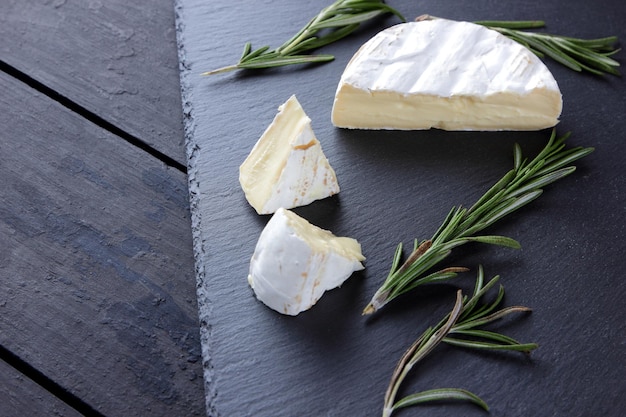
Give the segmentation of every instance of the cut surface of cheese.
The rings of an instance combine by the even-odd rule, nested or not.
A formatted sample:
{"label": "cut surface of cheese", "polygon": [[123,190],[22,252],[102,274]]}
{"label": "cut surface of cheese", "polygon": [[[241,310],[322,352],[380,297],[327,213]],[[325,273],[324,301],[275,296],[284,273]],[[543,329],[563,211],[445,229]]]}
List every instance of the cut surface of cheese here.
{"label": "cut surface of cheese", "polygon": [[273,310],[286,315],[296,315],[310,308],[318,301],[325,291],[338,287],[355,271],[365,269],[361,262],[365,259],[362,254],[360,244],[354,239],[346,237],[336,237],[331,232],[313,225],[290,210],[279,208],[267,224],[260,236],[250,263],[248,282],[258,299]]}
{"label": "cut surface of cheese", "polygon": [[335,126],[348,128],[414,130],[436,128],[447,130],[538,130],[556,125],[562,109],[562,97],[556,81],[546,66],[528,49],[495,31],[476,24],[442,19],[435,19],[398,24],[378,33],[361,47],[346,66],[338,85],[332,111],[332,121]]}
{"label": "cut surface of cheese", "polygon": [[249,155],[240,167],[239,180],[247,200],[259,214],[272,214],[280,207],[291,208],[306,205],[314,201],[336,194],[340,191],[335,172],[330,165],[311,127],[311,121],[294,95],[279,107],[279,112],[252,149]]}

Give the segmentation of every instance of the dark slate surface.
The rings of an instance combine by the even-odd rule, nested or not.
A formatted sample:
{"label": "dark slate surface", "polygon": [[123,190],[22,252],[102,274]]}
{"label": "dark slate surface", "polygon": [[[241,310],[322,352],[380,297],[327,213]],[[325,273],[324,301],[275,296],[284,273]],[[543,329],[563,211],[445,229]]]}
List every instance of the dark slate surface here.
{"label": "dark slate surface", "polygon": [[[510,133],[394,132],[345,131],[332,127],[329,116],[337,81],[353,52],[379,29],[396,21],[391,18],[369,25],[350,39],[323,50],[338,57],[328,65],[231,74],[202,78],[200,72],[235,62],[245,41],[278,46],[327,2],[220,1],[180,0],[176,6],[192,210],[208,412],[212,416],[350,416],[379,415],[385,389],[396,361],[409,345],[428,325],[436,323],[452,306],[456,286],[472,287],[473,272],[447,285],[427,287],[399,300],[369,320],[359,314],[386,274],[396,243],[430,237],[452,205],[470,204],[511,166],[511,150],[517,141],[530,156],[544,144],[550,132]],[[519,251],[480,246],[463,247],[449,262],[474,267],[481,262],[489,276],[500,274],[507,291],[506,303],[532,306],[534,314],[505,323],[507,333],[523,341],[537,341],[541,347],[528,358],[442,347],[416,370],[408,386],[414,390],[451,386],[467,388],[482,396],[490,404],[493,416],[622,416],[626,411],[626,329],[624,322],[626,288],[622,275],[624,244],[624,138],[626,106],[624,82],[621,78],[579,75],[548,61],[564,95],[564,110],[558,132],[573,131],[569,145],[596,146],[595,154],[578,163],[578,172],[548,189],[540,199],[490,230],[519,239],[524,247]],[[238,168],[283,101],[295,93],[308,115],[343,188],[339,196],[296,210],[314,224],[360,240],[366,259],[366,271],[354,275],[339,289],[326,294],[314,308],[294,318],[281,316],[256,301],[246,282],[248,261],[268,216],[258,216],[246,202],[238,183]],[[415,2],[397,0],[389,2],[410,18],[424,13],[456,19],[545,19],[551,32],[588,37],[614,35],[626,39],[626,10],[620,1],[495,1]],[[406,410],[397,415],[486,415],[475,406],[446,404]]]}

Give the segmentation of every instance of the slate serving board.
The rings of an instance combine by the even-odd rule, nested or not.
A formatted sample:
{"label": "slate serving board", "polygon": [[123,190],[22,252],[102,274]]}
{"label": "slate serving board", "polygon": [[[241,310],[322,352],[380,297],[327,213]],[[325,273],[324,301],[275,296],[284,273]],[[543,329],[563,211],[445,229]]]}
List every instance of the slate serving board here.
{"label": "slate serving board", "polygon": [[[373,318],[365,319],[359,313],[386,276],[396,244],[430,237],[452,205],[469,205],[511,167],[513,143],[518,142],[530,157],[545,144],[550,131],[489,133],[428,131],[406,132],[347,131],[332,127],[330,113],[337,82],[348,60],[360,45],[381,29],[399,21],[389,16],[364,26],[354,36],[323,49],[337,58],[330,64],[201,77],[199,73],[236,62],[244,43],[278,46],[329,2],[179,0],[176,6],[178,39],[204,364],[207,412],[211,416],[351,416],[380,415],[384,392],[397,360],[414,339],[451,309],[456,287],[471,289],[476,272],[467,273],[446,284],[427,286],[393,303]],[[453,386],[471,390],[488,401],[493,416],[618,416],[626,414],[626,348],[624,261],[624,140],[626,104],[623,78],[580,75],[547,60],[565,98],[559,133],[571,131],[570,146],[595,146],[596,152],[578,163],[577,173],[546,189],[542,197],[490,230],[520,240],[522,250],[473,245],[455,251],[449,263],[473,268],[482,263],[488,276],[499,275],[507,291],[506,304],[530,305],[534,313],[498,324],[497,328],[522,341],[539,343],[540,347],[530,356],[484,353],[442,346],[416,369],[403,392]],[[295,211],[316,225],[359,240],[367,258],[365,271],[353,275],[342,287],[326,294],[314,308],[296,317],[281,316],[258,302],[246,282],[248,263],[258,237],[270,216],[258,216],[246,201],[238,183],[238,167],[276,113],[276,109],[292,94],[297,94],[340,181],[341,194]],[[626,9],[620,0],[584,1],[396,1],[388,2],[411,19],[423,13],[460,20],[501,19],[544,19],[552,32],[582,37],[616,35],[626,40]],[[407,409],[397,415],[484,416],[484,411],[468,404],[442,404]]]}

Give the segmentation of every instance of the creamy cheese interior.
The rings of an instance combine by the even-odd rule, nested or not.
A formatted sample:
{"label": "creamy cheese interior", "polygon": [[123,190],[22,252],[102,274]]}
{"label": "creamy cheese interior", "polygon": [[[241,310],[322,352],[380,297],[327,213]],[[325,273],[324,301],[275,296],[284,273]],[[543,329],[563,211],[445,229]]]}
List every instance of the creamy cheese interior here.
{"label": "creamy cheese interior", "polygon": [[240,167],[240,182],[244,191],[251,190],[245,194],[249,202],[254,207],[262,207],[271,192],[273,186],[279,179],[292,149],[286,136],[296,136],[302,133],[303,129],[310,121],[293,95],[289,100],[279,107],[279,112],[263,134],[252,150],[249,156]]}
{"label": "creamy cheese interior", "polygon": [[349,128],[413,130],[436,128],[446,130],[535,130],[554,126],[557,122],[554,109],[560,108],[561,97],[550,90],[538,89],[523,96],[517,94],[505,93],[494,94],[488,97],[466,96],[457,96],[446,98],[427,94],[402,95],[392,91],[372,91],[359,89],[345,84],[340,91],[341,99],[337,101],[333,110],[333,122],[336,126]]}
{"label": "creamy cheese interior", "polygon": [[339,82],[332,112],[332,121],[336,126],[350,128],[385,129],[422,129],[437,128],[449,130],[532,130],[550,127],[558,123],[562,107],[562,98],[556,81],[545,65],[529,50],[495,31],[470,23],[436,19],[430,21],[410,22],[394,26],[379,33],[363,45],[348,64]]}
{"label": "creamy cheese interior", "polygon": [[248,201],[260,215],[274,213],[279,207],[292,208],[308,204],[316,200],[328,197],[340,191],[335,173],[323,152],[320,144],[312,130],[310,120],[295,97],[293,96],[279,108],[279,112],[255,145],[249,155],[240,167],[240,183]]}
{"label": "creamy cheese interior", "polygon": [[361,246],[355,239],[346,237],[338,237],[334,235],[329,231],[313,225],[303,218],[293,212],[285,209],[283,212],[286,217],[287,225],[303,240],[307,242],[307,244],[312,251],[320,253],[329,252],[348,259],[354,259],[358,261],[362,261],[366,258],[361,254]]}

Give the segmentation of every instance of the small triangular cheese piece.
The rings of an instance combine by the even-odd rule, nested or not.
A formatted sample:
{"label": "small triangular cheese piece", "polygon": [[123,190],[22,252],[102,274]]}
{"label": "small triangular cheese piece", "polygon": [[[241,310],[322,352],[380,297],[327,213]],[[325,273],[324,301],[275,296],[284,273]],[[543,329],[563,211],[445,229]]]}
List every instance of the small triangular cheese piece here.
{"label": "small triangular cheese piece", "polygon": [[348,128],[414,130],[427,129],[496,131],[501,130],[538,130],[556,125],[562,109],[562,97],[556,81],[545,65],[530,50],[495,31],[476,24],[442,19],[434,19],[395,25],[377,34],[359,49],[348,64],[338,84],[332,112],[332,121],[335,126]]}
{"label": "small triangular cheese piece", "polygon": [[360,244],[354,239],[346,237],[336,237],[329,231],[319,228],[291,211],[280,207],[270,219],[260,236],[250,263],[248,281],[257,298],[273,310],[286,315],[296,315],[310,308],[318,301],[325,291],[338,287],[355,271],[364,269],[361,262],[365,259],[362,254]]}
{"label": "small triangular cheese piece", "polygon": [[294,95],[279,107],[279,112],[252,149],[249,155],[240,167],[240,183],[248,201],[259,214],[271,214],[281,207],[288,209],[309,204],[314,201],[334,195],[340,191],[335,172],[330,165],[311,127],[311,121]]}

